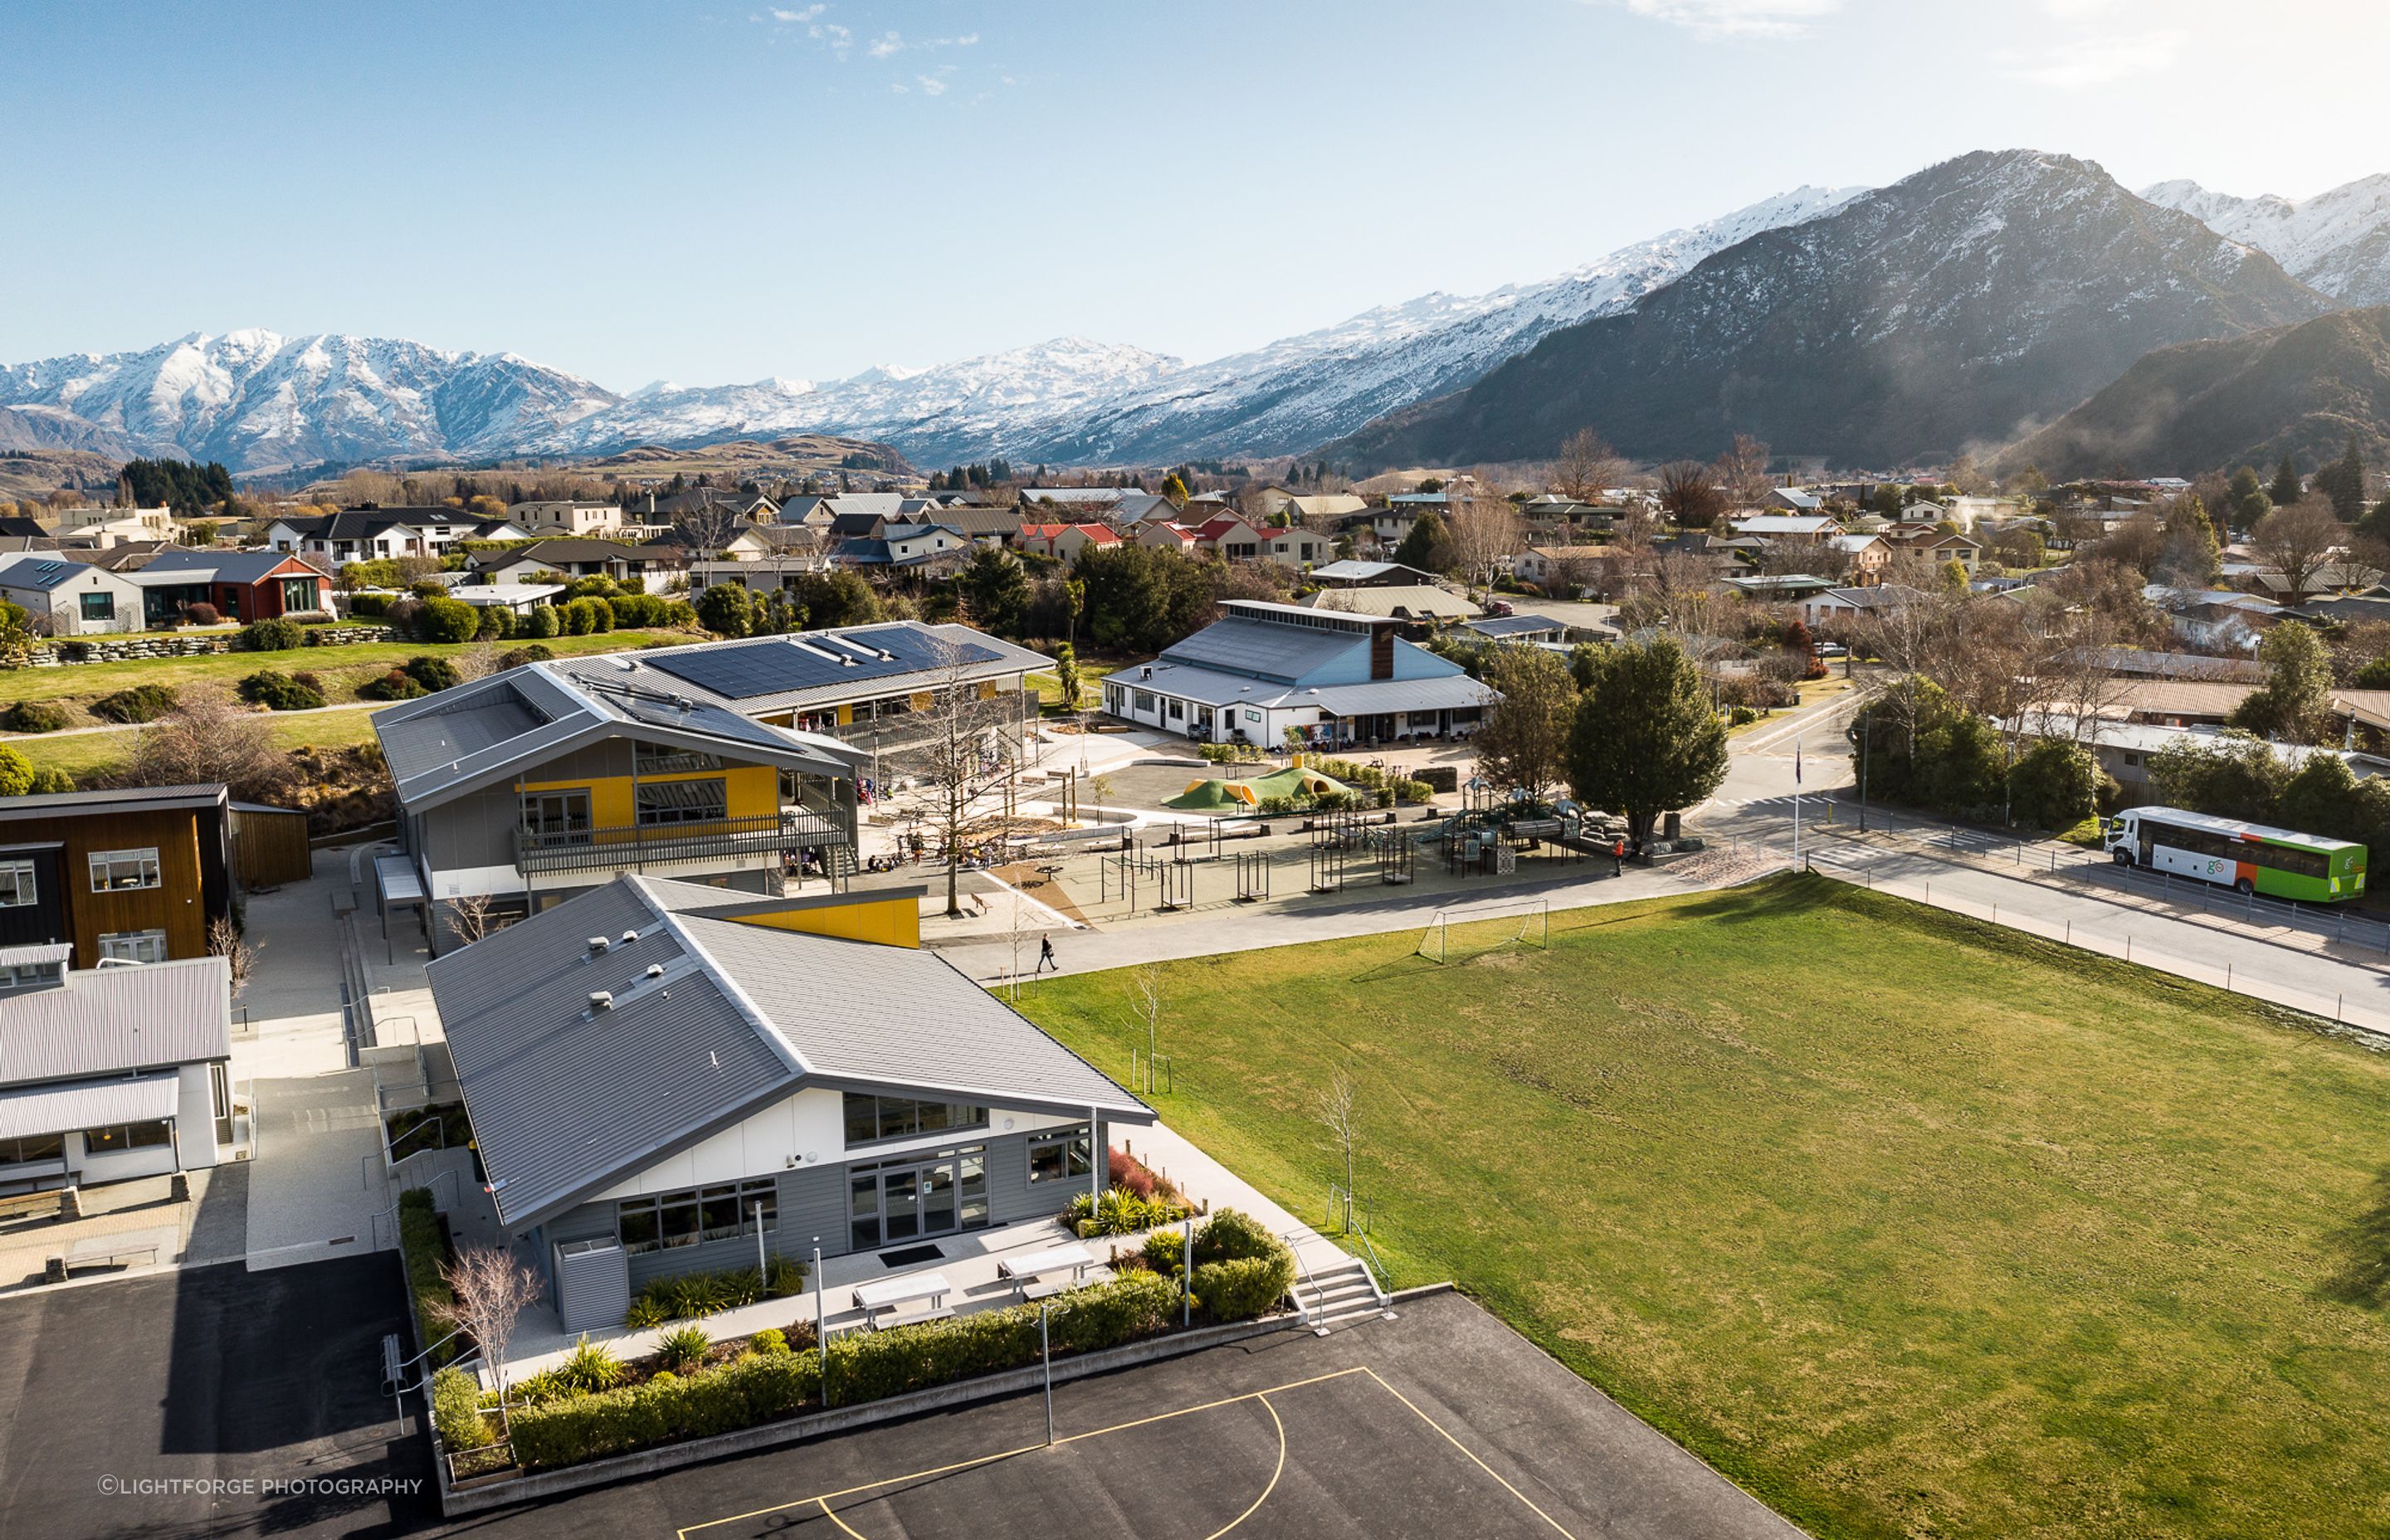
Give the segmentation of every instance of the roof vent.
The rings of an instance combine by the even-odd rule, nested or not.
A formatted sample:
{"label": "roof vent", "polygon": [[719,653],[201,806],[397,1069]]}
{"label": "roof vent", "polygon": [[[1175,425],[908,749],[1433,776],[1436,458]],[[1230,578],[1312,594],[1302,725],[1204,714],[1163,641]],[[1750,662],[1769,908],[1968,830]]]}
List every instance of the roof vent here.
{"label": "roof vent", "polygon": [[664,966],[659,963],[649,965],[645,971],[645,977],[650,980],[661,979],[665,971]]}
{"label": "roof vent", "polygon": [[603,991],[593,991],[587,996],[590,1010],[594,1013],[610,1009],[613,1003],[613,997],[610,992]]}
{"label": "roof vent", "polygon": [[590,956],[602,955],[608,951],[610,943],[605,936],[599,935],[587,938],[586,948]]}
{"label": "roof vent", "polygon": [[639,931],[635,929],[626,929],[621,939],[626,944],[636,941],[639,937]]}

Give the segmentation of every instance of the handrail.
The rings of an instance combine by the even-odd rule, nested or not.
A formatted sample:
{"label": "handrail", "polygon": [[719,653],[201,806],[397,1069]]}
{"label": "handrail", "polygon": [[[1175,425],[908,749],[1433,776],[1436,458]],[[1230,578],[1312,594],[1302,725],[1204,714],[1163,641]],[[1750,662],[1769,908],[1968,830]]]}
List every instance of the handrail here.
{"label": "handrail", "polygon": [[[1297,1264],[1303,1283],[1309,1286],[1315,1293],[1318,1291],[1318,1286],[1303,1256],[1299,1239],[1308,1232],[1299,1227],[1285,1233],[1279,1238],[1288,1246]],[[1298,1294],[1296,1298],[1298,1320],[1307,1325],[1312,1321],[1310,1308]]]}

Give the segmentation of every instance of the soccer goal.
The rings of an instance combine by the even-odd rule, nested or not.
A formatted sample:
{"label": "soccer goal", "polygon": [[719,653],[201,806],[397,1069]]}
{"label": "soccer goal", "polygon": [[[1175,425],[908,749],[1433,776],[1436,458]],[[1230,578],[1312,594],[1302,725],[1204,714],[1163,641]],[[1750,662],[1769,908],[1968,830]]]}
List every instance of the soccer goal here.
{"label": "soccer goal", "polygon": [[1454,928],[1510,921],[1509,931],[1491,946],[1479,948],[1476,955],[1508,946],[1548,948],[1549,900],[1540,898],[1437,910],[1425,929],[1414,953],[1441,965],[1450,960],[1450,930]]}

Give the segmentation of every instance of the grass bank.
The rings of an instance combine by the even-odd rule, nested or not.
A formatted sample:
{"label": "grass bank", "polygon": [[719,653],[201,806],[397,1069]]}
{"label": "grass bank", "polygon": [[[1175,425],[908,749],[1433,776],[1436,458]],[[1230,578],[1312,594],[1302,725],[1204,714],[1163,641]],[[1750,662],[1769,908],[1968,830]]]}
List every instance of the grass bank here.
{"label": "grass bank", "polygon": [[[2360,1535],[2390,1523],[2390,1332],[2381,1310],[2390,1260],[2390,1061],[2247,1001],[1817,879],[1785,879],[1727,893],[1555,915],[1548,951],[1496,947],[1516,922],[1456,933],[1446,967],[1409,956],[1416,934],[1313,943],[1167,965],[1161,1049],[1174,1057],[1176,1092],[1156,1099],[1165,1120],[1298,1213],[1319,1214],[1340,1169],[1310,1104],[1335,1067],[1348,1066],[1362,1093],[1358,1187],[1380,1216],[1376,1241],[1399,1283],[1453,1277],[1531,1338],[1816,1534],[1842,1536]],[[1131,981],[1116,972],[1034,984],[1023,1008],[1108,1071],[1128,1071]]]}

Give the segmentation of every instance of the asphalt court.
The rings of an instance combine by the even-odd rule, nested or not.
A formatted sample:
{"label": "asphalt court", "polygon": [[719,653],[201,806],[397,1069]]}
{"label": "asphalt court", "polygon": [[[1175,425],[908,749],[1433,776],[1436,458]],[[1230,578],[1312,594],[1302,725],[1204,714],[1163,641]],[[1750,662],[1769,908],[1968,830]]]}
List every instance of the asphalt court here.
{"label": "asphalt court", "polygon": [[1039,1442],[791,1495],[779,1503],[689,1523],[677,1531],[678,1540],[869,1540],[982,1534],[1127,1534],[1148,1540],[1213,1540],[1228,1535],[1387,1534],[1578,1540],[1526,1476],[1508,1477],[1365,1364],[1085,1430],[1059,1426],[1053,1447]]}

